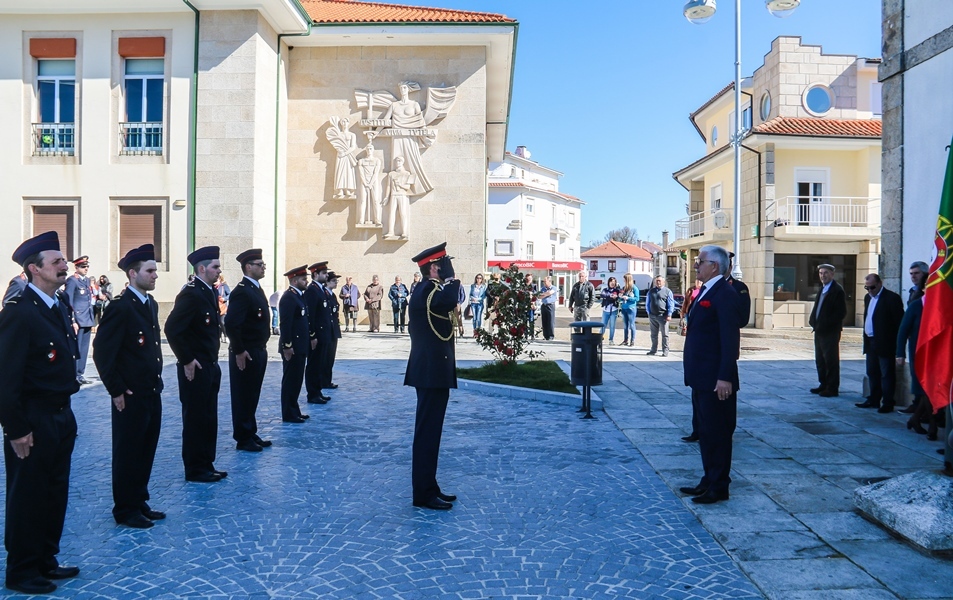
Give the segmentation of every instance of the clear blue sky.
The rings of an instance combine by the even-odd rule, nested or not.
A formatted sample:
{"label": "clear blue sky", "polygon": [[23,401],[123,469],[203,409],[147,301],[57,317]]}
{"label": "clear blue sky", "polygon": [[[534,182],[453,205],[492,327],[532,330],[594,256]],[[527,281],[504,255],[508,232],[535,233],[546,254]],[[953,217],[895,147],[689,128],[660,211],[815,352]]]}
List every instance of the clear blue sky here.
{"label": "clear blue sky", "polygon": [[[734,1],[720,0],[715,18],[703,25],[692,25],[682,15],[683,0],[393,0],[397,3],[502,13],[520,22],[507,149],[513,151],[518,144],[529,147],[533,160],[564,173],[559,190],[583,199],[582,245],[624,224],[637,229],[643,239],[660,242],[663,228],[674,234],[674,221],[684,216],[687,193],[670,175],[703,155],[705,147],[687,116],[734,78]],[[761,0],[742,0],[742,75],[747,76],[762,63],[773,39],[781,35],[801,36],[803,43],[823,46],[824,52],[879,58],[881,51],[881,0],[805,0],[787,20],[771,16]]]}

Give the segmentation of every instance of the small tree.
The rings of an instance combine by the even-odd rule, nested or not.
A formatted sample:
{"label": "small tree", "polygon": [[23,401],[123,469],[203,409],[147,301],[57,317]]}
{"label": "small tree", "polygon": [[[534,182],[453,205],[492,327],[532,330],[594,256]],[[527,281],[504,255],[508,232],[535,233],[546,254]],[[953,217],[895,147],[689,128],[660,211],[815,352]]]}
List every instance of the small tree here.
{"label": "small tree", "polygon": [[529,315],[535,300],[533,288],[525,283],[525,277],[515,265],[511,265],[507,270],[501,273],[500,283],[491,282],[487,294],[494,296],[495,301],[491,323],[495,333],[482,330],[477,331],[477,342],[495,356],[497,361],[506,364],[515,363],[521,356],[525,355],[532,359],[542,356],[542,352],[525,349],[529,342],[529,327],[534,326],[529,321]]}

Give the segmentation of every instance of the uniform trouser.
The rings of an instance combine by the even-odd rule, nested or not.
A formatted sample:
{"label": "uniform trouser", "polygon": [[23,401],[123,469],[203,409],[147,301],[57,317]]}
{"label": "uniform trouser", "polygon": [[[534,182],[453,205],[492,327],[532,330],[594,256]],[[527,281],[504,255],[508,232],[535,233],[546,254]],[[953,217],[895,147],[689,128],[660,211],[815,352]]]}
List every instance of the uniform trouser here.
{"label": "uniform trouser", "polygon": [[[69,406],[69,396],[59,398],[24,398],[24,406],[32,431],[34,444],[28,457],[21,459],[17,457],[8,439],[3,440],[6,477],[5,547],[7,551],[6,583],[20,583],[58,567],[57,555],[64,524],[68,498],[71,458],[77,431],[75,418]],[[50,408],[55,402],[64,408],[58,410]]]}
{"label": "uniform trouser", "polygon": [[295,419],[302,417],[298,401],[305,373],[307,358],[304,353],[295,353],[290,360],[283,359],[283,370],[281,388],[281,411],[283,420]]}
{"label": "uniform trouser", "polygon": [[330,346],[328,342],[319,342],[315,348],[309,350],[305,374],[305,382],[308,400],[313,400],[322,395],[321,391],[330,380],[326,371],[328,364],[328,355],[330,350]]}
{"label": "uniform trouser", "polygon": [[338,338],[334,338],[327,344],[327,348],[324,357],[325,363],[322,365],[321,372],[322,377],[321,382],[321,388],[329,388],[333,381],[333,368],[336,357],[336,353],[338,342]]}
{"label": "uniform trouser", "polygon": [[815,361],[819,385],[823,390],[838,393],[840,378],[839,355],[839,346],[841,333],[839,330],[831,332],[814,332]]}
{"label": "uniform trouser", "polygon": [[183,412],[182,453],[186,477],[204,474],[215,470],[213,465],[216,454],[216,448],[218,417],[218,408],[217,403],[221,380],[221,370],[217,362],[201,362],[201,369],[196,368],[192,382],[186,379],[183,365],[177,363],[177,377],[180,400]]}
{"label": "uniform trouser", "polygon": [[450,388],[416,388],[417,402],[413,447],[412,470],[413,502],[418,503],[427,502],[435,498],[440,491],[436,478],[439,450],[444,420],[449,398]]}
{"label": "uniform trouser", "polygon": [[554,338],[555,324],[555,304],[550,304],[544,303],[541,307],[542,331],[544,339],[549,340]]}
{"label": "uniform trouser", "polygon": [[380,323],[380,309],[368,309],[369,327],[369,331],[379,331]]}
{"label": "uniform trouser", "polygon": [[406,326],[406,317],[407,307],[406,303],[402,303],[398,308],[393,308],[393,324],[395,332],[404,330]]}
{"label": "uniform trouser", "polygon": [[77,377],[80,377],[84,375],[87,363],[91,338],[91,327],[79,327],[77,333],[77,339],[79,351],[79,356],[76,362]]}
{"label": "uniform trouser", "polygon": [[151,394],[134,394],[126,397],[124,411],[118,411],[113,404],[111,411],[112,441],[112,487],[114,502],[113,515],[118,524],[150,508],[147,502],[150,497],[148,486],[150,480],[160,433],[162,407],[160,394]]}
{"label": "uniform trouser", "polygon": [[661,332],[662,344],[662,349],[663,353],[669,352],[669,323],[667,319],[667,315],[649,315],[650,323],[651,352],[657,352],[658,348],[658,341],[659,335]]}
{"label": "uniform trouser", "polygon": [[895,368],[895,358],[878,356],[873,350],[869,350],[865,356],[866,362],[866,372],[868,377],[870,388],[869,400],[872,404],[893,407],[895,403],[896,373]]}
{"label": "uniform trouser", "polygon": [[737,405],[737,396],[736,392],[723,401],[718,399],[716,391],[698,390],[692,389],[693,405],[697,406],[699,443],[704,473],[700,486],[708,489],[715,493],[727,492],[731,480],[730,475],[732,452],[732,437],[736,427]]}
{"label": "uniform trouser", "polygon": [[251,360],[246,362],[244,371],[239,369],[233,352],[229,351],[229,364],[231,409],[233,429],[233,439],[240,443],[253,439],[257,432],[256,412],[259,404],[261,389],[267,366],[267,348],[246,348]]}

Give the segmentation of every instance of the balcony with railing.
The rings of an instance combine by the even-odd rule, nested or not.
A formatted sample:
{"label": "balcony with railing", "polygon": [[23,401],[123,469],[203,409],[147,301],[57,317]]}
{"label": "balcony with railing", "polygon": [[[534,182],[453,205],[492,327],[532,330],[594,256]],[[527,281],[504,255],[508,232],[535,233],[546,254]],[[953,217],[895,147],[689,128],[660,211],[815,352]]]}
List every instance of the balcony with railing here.
{"label": "balcony with railing", "polygon": [[716,241],[727,241],[732,239],[733,225],[733,210],[729,208],[721,208],[713,210],[700,212],[676,221],[676,232],[674,246],[679,247],[696,247]]}
{"label": "balcony with railing", "polygon": [[33,156],[73,156],[75,152],[75,123],[32,123]]}
{"label": "balcony with railing", "polygon": [[774,239],[795,241],[804,240],[855,241],[879,238],[881,226],[881,198],[859,197],[819,197],[787,196],[768,203],[765,212],[767,231],[773,230]]}
{"label": "balcony with railing", "polygon": [[119,141],[120,155],[161,155],[163,146],[163,124],[159,122],[125,122],[119,124]]}

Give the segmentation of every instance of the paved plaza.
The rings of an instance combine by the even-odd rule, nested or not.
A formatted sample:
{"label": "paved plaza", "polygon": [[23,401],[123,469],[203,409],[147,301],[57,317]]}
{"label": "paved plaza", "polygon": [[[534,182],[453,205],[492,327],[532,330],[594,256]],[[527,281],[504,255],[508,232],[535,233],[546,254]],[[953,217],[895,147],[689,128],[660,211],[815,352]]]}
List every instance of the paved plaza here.
{"label": "paved plaza", "polygon": [[[409,339],[395,334],[346,334],[341,343],[332,402],[324,406],[301,404],[312,419],[302,425],[282,424],[278,409],[281,363],[270,362],[260,412],[261,435],[275,444],[259,454],[236,452],[231,434],[226,367],[221,396],[217,468],[230,473],[220,484],[185,483],[180,456],[180,412],[171,357],[167,359],[163,430],[151,487],[153,506],[169,516],[150,530],[119,529],[111,519],[109,401],[101,384],[86,387],[72,399],[79,426],[61,562],[82,566],[80,578],[64,582],[53,598],[113,598],[700,598],[857,599],[953,597],[953,561],[920,553],[853,512],[850,492],[867,480],[941,466],[933,444],[905,430],[902,417],[855,409],[863,367],[856,350],[845,351],[843,396],[824,400],[806,393],[815,375],[808,345],[798,340],[743,338],[742,387],[730,502],[698,507],[672,490],[697,483],[701,468],[697,445],[681,443],[691,413],[676,338],[670,358],[645,356],[646,334],[640,330],[636,348],[606,347],[605,385],[597,389],[607,409],[594,421],[581,421],[573,407],[455,390],[451,395],[438,475],[442,488],[461,497],[451,512],[437,512],[411,507],[410,458],[415,400],[412,389],[401,386]],[[466,365],[488,358],[471,340],[458,344],[458,363]],[[567,342],[537,343],[550,359],[568,360]]]}

